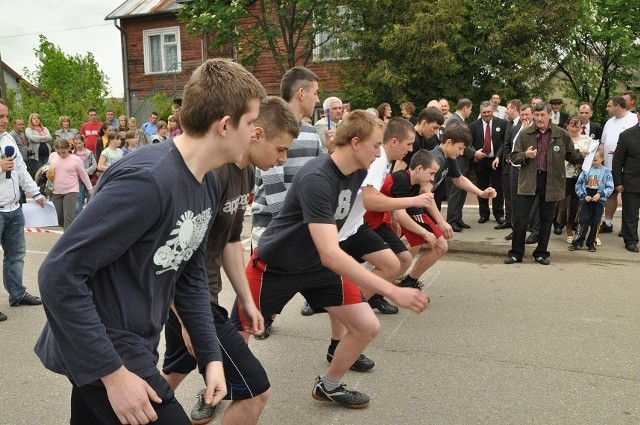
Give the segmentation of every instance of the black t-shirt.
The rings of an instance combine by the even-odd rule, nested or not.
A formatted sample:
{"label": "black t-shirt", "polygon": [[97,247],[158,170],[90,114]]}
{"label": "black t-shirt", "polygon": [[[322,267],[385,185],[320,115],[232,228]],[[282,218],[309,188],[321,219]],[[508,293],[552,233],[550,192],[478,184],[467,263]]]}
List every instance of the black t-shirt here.
{"label": "black t-shirt", "polygon": [[296,174],[285,198],[283,206],[279,213],[269,224],[261,238],[258,250],[259,256],[269,267],[293,273],[326,269],[321,262],[308,228],[308,224],[313,223],[335,224],[339,230],[345,222],[359,189],[367,174],[367,169],[360,169],[347,176],[340,171],[329,155],[323,155],[306,163]]}
{"label": "black t-shirt", "polygon": [[221,193],[220,204],[207,241],[206,258],[206,264],[208,275],[210,299],[218,303],[218,296],[222,288],[221,276],[222,256],[225,246],[230,242],[240,242],[245,212],[248,206],[248,200],[255,183],[255,172],[252,165],[241,169],[234,164],[226,164],[215,171],[220,181]]}
{"label": "black t-shirt", "polygon": [[458,167],[457,163],[455,159],[446,158],[440,146],[436,146],[432,151],[439,161],[440,167],[434,178],[434,182],[432,191],[435,192],[438,187],[442,184],[446,176],[453,178],[461,177],[461,173]]}
{"label": "black t-shirt", "polygon": [[435,135],[430,138],[426,138],[417,133],[416,132],[416,137],[411,151],[407,153],[403,159],[403,163],[404,162],[409,166],[412,156],[413,158],[414,153],[421,149],[432,150],[439,145],[439,138]]}

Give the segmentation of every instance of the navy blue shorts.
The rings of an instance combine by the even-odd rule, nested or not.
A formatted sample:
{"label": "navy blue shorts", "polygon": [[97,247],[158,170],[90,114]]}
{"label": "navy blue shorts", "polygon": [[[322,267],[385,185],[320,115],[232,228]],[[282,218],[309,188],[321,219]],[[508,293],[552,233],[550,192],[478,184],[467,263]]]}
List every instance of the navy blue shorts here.
{"label": "navy blue shorts", "polygon": [[[224,371],[227,388],[226,400],[238,400],[249,399],[263,393],[269,389],[270,385],[266,372],[259,361],[253,354],[234,325],[229,320],[227,311],[218,305],[211,302],[212,311],[218,339],[220,343],[223,360]],[[188,353],[182,337],[181,326],[175,314],[171,310],[169,319],[165,326],[166,351],[162,369],[165,374],[176,373],[187,374],[197,368],[196,359]]]}

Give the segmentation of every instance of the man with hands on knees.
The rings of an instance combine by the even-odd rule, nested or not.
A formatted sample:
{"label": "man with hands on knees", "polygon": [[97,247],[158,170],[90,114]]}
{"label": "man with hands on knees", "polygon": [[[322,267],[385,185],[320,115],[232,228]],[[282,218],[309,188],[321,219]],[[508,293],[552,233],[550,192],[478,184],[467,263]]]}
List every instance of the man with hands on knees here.
{"label": "man with hands on knees", "polygon": [[[47,321],[34,350],[47,369],[67,376],[72,383],[70,424],[192,424],[157,368],[160,335],[173,303],[190,337],[198,367],[206,382],[204,401],[208,404],[217,404],[227,393],[220,349],[210,307],[205,262],[207,236],[219,205],[220,184],[213,170],[227,163],[240,161],[242,152],[254,134],[254,122],[258,116],[260,102],[266,95],[264,88],[247,70],[231,61],[211,59],[195,70],[185,88],[181,116],[184,133],[174,139],[150,146],[117,162],[102,175],[87,212],[78,216],[52,249],[39,270],[39,283]],[[85,254],[96,247],[100,248],[99,255]],[[92,220],[97,214],[105,217],[99,221]]]}

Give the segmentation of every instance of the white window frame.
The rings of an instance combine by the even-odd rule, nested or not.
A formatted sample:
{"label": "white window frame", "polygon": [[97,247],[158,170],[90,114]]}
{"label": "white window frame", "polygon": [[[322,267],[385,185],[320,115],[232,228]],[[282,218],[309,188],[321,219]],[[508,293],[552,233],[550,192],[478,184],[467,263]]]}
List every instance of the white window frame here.
{"label": "white window frame", "polygon": [[[327,46],[335,46],[336,42],[332,40],[330,34],[323,32],[318,32],[315,36],[315,46],[313,52],[313,61],[316,62],[333,61],[346,60],[350,60],[349,49],[340,48],[336,47],[330,48],[331,53],[337,53],[328,55],[322,53],[327,50]],[[341,16],[347,15],[348,10],[347,6],[338,6],[338,14]],[[328,40],[323,43],[324,39]]]}
{"label": "white window frame", "polygon": [[[168,72],[175,73],[181,73],[181,52],[180,27],[174,26],[175,27],[170,27],[148,30],[143,30],[144,69],[145,74],[163,74]],[[177,53],[176,57],[177,59],[177,64],[170,72],[166,66],[165,58],[164,41],[164,35],[175,35],[176,39]],[[149,37],[160,35],[161,43],[162,71],[151,71],[151,55]]]}

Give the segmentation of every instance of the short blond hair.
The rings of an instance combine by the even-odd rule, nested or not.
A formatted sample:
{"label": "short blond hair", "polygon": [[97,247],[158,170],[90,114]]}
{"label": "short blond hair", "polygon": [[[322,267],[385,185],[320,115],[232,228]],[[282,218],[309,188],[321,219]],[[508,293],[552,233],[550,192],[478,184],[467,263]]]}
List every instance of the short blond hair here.
{"label": "short blond hair", "polygon": [[336,131],[334,142],[336,146],[341,146],[348,145],[354,137],[358,137],[362,141],[369,139],[376,128],[384,130],[384,123],[378,118],[363,110],[354,110],[345,117]]}

